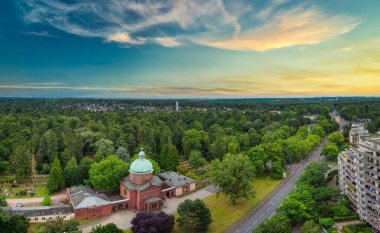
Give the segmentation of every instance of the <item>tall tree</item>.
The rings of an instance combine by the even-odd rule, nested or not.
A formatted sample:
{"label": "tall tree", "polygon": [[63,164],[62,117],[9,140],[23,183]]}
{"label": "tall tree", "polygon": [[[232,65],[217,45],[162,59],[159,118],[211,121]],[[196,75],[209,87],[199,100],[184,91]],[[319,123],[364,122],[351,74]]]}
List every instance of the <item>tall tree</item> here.
{"label": "tall tree", "polygon": [[329,135],[328,140],[330,143],[334,143],[340,148],[341,148],[344,142],[344,138],[342,134],[338,132],[334,132]]}
{"label": "tall tree", "polygon": [[85,183],[83,182],[89,178],[89,171],[91,167],[95,162],[94,160],[88,157],[84,157],[80,162],[79,164],[79,168],[81,172],[81,179],[80,183]]}
{"label": "tall tree", "polygon": [[303,202],[299,200],[292,198],[289,197],[282,201],[282,202],[280,207],[276,210],[277,212],[278,213],[286,215],[290,219],[293,224],[295,224],[302,221],[307,219],[310,217],[307,212],[307,208]]}
{"label": "tall tree", "polygon": [[290,223],[290,219],[285,215],[281,214],[278,214],[266,220],[262,223],[258,225],[256,229],[252,232],[255,233],[291,233],[292,231],[292,227]]}
{"label": "tall tree", "polygon": [[182,137],[182,142],[184,153],[184,154],[187,158],[190,156],[191,150],[201,150],[201,143],[202,137],[201,132],[195,129],[191,129],[186,131],[185,131],[183,139]]}
{"label": "tall tree", "polygon": [[28,219],[24,216],[20,215],[15,215],[11,216],[6,213],[1,207],[0,209],[0,229],[1,233],[16,233],[14,232],[21,233],[27,233],[28,231],[29,223]]}
{"label": "tall tree", "polygon": [[37,157],[39,161],[41,163],[45,161],[49,163],[51,163],[53,160],[58,154],[58,140],[57,136],[54,131],[50,129],[42,136],[40,142],[39,149],[37,153]]}
{"label": "tall tree", "polygon": [[201,199],[191,200],[187,199],[178,206],[177,211],[179,216],[177,220],[181,229],[185,232],[207,232],[210,225],[212,221],[211,217],[211,213],[208,207],[204,203]]}
{"label": "tall tree", "polygon": [[100,162],[92,165],[89,171],[89,181],[94,188],[100,190],[106,190],[113,191],[119,188],[119,183],[128,173],[129,164],[120,160],[116,156],[112,155],[106,158]]}
{"label": "tall tree", "polygon": [[263,174],[266,168],[266,164],[268,159],[268,155],[265,154],[264,149],[260,146],[254,146],[256,147],[252,147],[247,153],[247,155],[252,162],[256,169],[257,174],[261,175],[262,174]]}
{"label": "tall tree", "polygon": [[77,163],[77,161],[75,157],[72,157],[71,159],[66,165],[63,172],[63,176],[65,180],[65,184],[68,186],[72,186],[76,185],[81,184],[82,179],[81,178],[81,172],[79,167]]}
{"label": "tall tree", "polygon": [[0,195],[0,206],[2,206],[6,207],[7,206],[7,202],[5,196]]}
{"label": "tall tree", "polygon": [[32,170],[32,156],[30,151],[27,146],[27,145],[23,144],[19,145],[11,156],[10,160],[11,160],[12,169],[15,173],[16,177],[16,180],[21,181],[31,180]]}
{"label": "tall tree", "polygon": [[113,142],[107,139],[101,139],[95,143],[96,149],[96,157],[97,161],[99,161],[108,156],[112,154],[114,154],[115,150],[114,145],[113,147]]}
{"label": "tall tree", "polygon": [[221,189],[220,191],[230,197],[233,204],[235,204],[238,198],[245,198],[247,199],[254,196],[254,191],[252,183],[255,176],[255,167],[247,156],[241,154],[237,155],[227,154],[223,159],[223,161],[217,160],[212,161],[212,168],[211,173],[212,179],[216,185],[218,185]]}
{"label": "tall tree", "polygon": [[47,180],[47,187],[51,193],[52,192],[57,191],[61,189],[65,186],[64,178],[63,177],[61,165],[59,160],[58,157],[55,157],[53,161],[53,163],[51,167],[50,174]]}
{"label": "tall tree", "polygon": [[179,164],[179,154],[177,149],[175,145],[171,144],[165,144],[162,149],[158,159],[158,162],[160,166],[160,168],[167,170],[175,170],[176,168]]}
{"label": "tall tree", "polygon": [[335,143],[329,143],[327,144],[323,147],[322,152],[329,160],[336,160],[339,153],[340,152],[338,147],[337,147]]}
{"label": "tall tree", "polygon": [[125,162],[129,162],[130,160],[130,156],[128,150],[124,147],[120,146],[116,151],[116,156],[120,159]]}
{"label": "tall tree", "polygon": [[324,186],[327,182],[326,175],[325,177],[325,173],[328,169],[328,167],[326,164],[322,163],[317,163],[315,162],[308,165],[305,170],[301,175],[298,181],[297,180],[297,184],[306,185],[313,187],[320,187]]}
{"label": "tall tree", "polygon": [[191,167],[195,168],[199,168],[205,165],[207,161],[206,160],[202,155],[200,151],[196,150],[192,150],[188,161],[191,166]]}

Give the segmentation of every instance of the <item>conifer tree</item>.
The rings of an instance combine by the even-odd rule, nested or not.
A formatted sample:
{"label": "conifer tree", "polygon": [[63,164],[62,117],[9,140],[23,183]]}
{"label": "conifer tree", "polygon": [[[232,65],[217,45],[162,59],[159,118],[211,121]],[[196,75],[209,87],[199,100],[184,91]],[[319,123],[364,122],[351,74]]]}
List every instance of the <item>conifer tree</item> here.
{"label": "conifer tree", "polygon": [[63,178],[61,165],[59,160],[57,156],[56,156],[53,161],[53,164],[52,164],[49,177],[47,181],[47,187],[51,193],[52,192],[57,191],[63,188],[65,184],[64,182],[64,178]]}
{"label": "conifer tree", "polygon": [[162,149],[158,161],[161,168],[167,170],[175,170],[176,168],[179,164],[179,154],[177,149],[175,145],[171,144],[165,144]]}
{"label": "conifer tree", "polygon": [[75,157],[72,157],[70,161],[69,161],[64,169],[63,174],[65,182],[66,185],[71,186],[80,184],[81,180],[81,172],[79,167],[77,163],[77,161]]}
{"label": "conifer tree", "polygon": [[26,145],[19,145],[11,156],[10,161],[11,159],[12,168],[15,173],[17,182],[18,181],[24,181],[29,180],[31,179],[32,169],[32,163],[31,165],[32,156],[30,151],[27,147]]}

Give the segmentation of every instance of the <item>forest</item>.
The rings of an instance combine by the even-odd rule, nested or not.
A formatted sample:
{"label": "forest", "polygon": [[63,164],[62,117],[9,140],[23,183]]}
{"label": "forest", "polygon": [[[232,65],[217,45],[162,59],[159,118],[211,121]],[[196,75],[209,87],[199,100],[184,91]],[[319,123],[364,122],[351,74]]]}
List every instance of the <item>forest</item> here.
{"label": "forest", "polygon": [[[246,153],[255,164],[258,173],[265,171],[268,160],[273,161],[273,169],[279,176],[285,164],[300,161],[326,134],[336,129],[337,125],[329,119],[329,114],[333,106],[331,102],[315,102],[311,105],[307,102],[229,102],[181,101],[181,112],[159,107],[174,105],[175,101],[123,100],[38,99],[1,99],[0,104],[0,173],[5,174],[16,174],[21,181],[30,179],[32,167],[30,156],[35,155],[35,168],[39,174],[49,174],[54,158],[57,157],[63,170],[68,165],[82,167],[80,179],[69,181],[68,185],[83,183],[88,177],[89,168],[92,163],[101,161],[111,154],[128,163],[142,147],[149,157],[163,170],[176,170],[181,161],[188,161],[197,167],[214,159],[222,159],[225,154]],[[86,109],[74,107],[83,104],[109,106],[116,105],[126,107],[98,112],[92,112]],[[314,122],[304,117],[305,114],[316,114],[320,117]],[[156,106],[155,111],[146,111],[135,106]],[[17,159],[19,155],[28,159]]]}
{"label": "forest", "polygon": [[[11,183],[13,192],[12,196],[25,196],[31,183],[36,192],[31,193],[37,197],[44,197],[43,205],[51,205],[50,195],[67,187],[78,185],[89,185],[98,190],[117,194],[120,180],[128,174],[130,163],[137,158],[138,152],[143,149],[154,168],[154,173],[172,170],[195,179],[200,186],[212,183],[218,185],[234,206],[240,198],[248,200],[255,196],[256,190],[251,184],[259,180],[281,180],[287,171],[287,165],[302,161],[316,145],[326,138],[328,142],[322,152],[330,161],[334,161],[339,152],[348,146],[344,138],[337,130],[339,125],[330,114],[335,111],[349,121],[364,121],[367,127],[373,127],[375,132],[380,126],[378,101],[368,101],[360,104],[359,100],[352,101],[310,100],[257,101],[195,100],[180,100],[178,112],[175,100],[108,100],[86,99],[0,99],[0,180],[3,184],[0,189],[7,189]],[[312,220],[306,212],[303,220]],[[215,229],[219,220],[215,220],[211,227]],[[231,224],[239,218],[230,216]],[[211,205],[210,209],[213,214],[217,210]],[[17,220],[11,219],[5,227]],[[349,124],[345,129],[344,134],[349,130]],[[284,216],[281,210],[277,216]],[[334,216],[321,213],[320,216]],[[205,201],[210,205],[212,199]]]}

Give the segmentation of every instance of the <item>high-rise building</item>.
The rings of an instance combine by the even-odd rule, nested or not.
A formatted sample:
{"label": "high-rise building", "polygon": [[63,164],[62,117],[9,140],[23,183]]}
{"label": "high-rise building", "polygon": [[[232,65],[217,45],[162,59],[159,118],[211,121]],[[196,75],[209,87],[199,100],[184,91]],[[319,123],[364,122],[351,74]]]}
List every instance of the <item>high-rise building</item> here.
{"label": "high-rise building", "polygon": [[367,138],[358,142],[356,146],[352,146],[348,149],[340,153],[338,157],[339,177],[339,185],[342,192],[350,199],[358,214],[361,220],[368,222],[377,232],[380,232],[380,139]]}
{"label": "high-rise building", "polygon": [[365,129],[366,128],[362,125],[358,124],[352,124],[351,129],[349,132],[349,142],[353,144],[355,144],[362,140],[363,140],[369,135],[369,131]]}
{"label": "high-rise building", "polygon": [[179,103],[180,102],[176,101],[176,111],[179,112]]}

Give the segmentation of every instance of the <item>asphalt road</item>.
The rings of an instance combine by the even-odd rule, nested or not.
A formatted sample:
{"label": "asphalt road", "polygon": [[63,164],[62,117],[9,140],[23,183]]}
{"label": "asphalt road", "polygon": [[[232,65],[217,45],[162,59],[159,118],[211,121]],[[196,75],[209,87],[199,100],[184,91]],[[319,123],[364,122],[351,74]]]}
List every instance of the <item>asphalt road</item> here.
{"label": "asphalt road", "polygon": [[227,230],[226,233],[251,233],[256,227],[266,219],[274,214],[276,209],[278,208],[280,204],[296,186],[295,182],[296,182],[299,176],[304,170],[307,165],[311,162],[321,160],[324,158],[321,155],[322,147],[328,142],[325,138],[317,147],[313,149],[305,159],[300,164],[294,165],[290,168],[290,175],[286,179],[263,200],[245,216]]}

